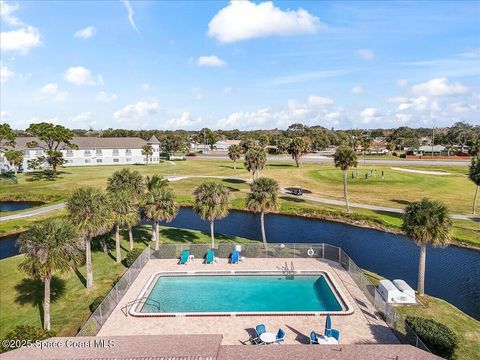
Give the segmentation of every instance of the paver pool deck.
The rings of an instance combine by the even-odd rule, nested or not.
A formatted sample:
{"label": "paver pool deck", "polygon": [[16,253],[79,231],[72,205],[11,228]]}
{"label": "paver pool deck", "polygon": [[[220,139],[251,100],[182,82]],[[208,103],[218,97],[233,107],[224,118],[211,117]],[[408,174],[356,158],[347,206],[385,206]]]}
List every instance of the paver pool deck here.
{"label": "paver pool deck", "polygon": [[154,258],[147,263],[105,323],[97,336],[144,335],[165,335],[222,334],[222,345],[241,345],[240,341],[246,341],[256,324],[264,323],[269,331],[276,333],[280,327],[286,331],[286,344],[308,343],[310,331],[324,332],[325,316],[264,316],[196,317],[138,317],[126,316],[122,309],[130,302],[136,299],[152,274],[162,271],[242,270],[257,271],[284,270],[285,262],[289,264],[293,261],[296,271],[324,271],[328,273],[337,290],[347,302],[353,313],[346,315],[332,317],[332,326],[341,332],[340,344],[398,344],[398,340],[386,324],[377,313],[374,308],[346,271],[337,263],[326,260],[305,258],[287,259],[283,258],[271,259],[249,258],[245,262],[233,265],[228,263],[227,259],[220,259],[218,263],[207,265],[198,260],[186,265],[178,265],[178,260],[172,259],[159,260]]}

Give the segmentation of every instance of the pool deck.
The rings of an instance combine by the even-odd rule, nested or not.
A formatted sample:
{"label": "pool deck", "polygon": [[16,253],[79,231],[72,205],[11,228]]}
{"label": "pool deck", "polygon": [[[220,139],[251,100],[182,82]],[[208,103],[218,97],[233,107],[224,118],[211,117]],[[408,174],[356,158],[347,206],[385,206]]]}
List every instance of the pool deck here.
{"label": "pool deck", "polygon": [[277,259],[248,258],[244,263],[233,265],[228,263],[226,259],[221,259],[218,263],[206,265],[197,260],[187,265],[177,265],[178,260],[172,259],[161,260],[153,259],[147,263],[99,332],[97,336],[148,335],[168,335],[219,334],[223,336],[222,345],[241,345],[240,340],[247,340],[256,324],[265,323],[267,331],[276,332],[280,327],[286,331],[286,344],[304,344],[309,342],[308,336],[312,330],[322,333],[325,321],[325,316],[270,316],[260,315],[256,316],[208,317],[138,317],[126,316],[122,310],[128,302],[135,300],[151,276],[160,271],[191,271],[222,270],[277,271],[283,269],[285,265],[285,261],[289,264],[293,261],[296,271],[323,271],[327,272],[338,291],[347,302],[353,312],[351,314],[332,317],[332,326],[341,332],[340,344],[398,344],[398,340],[385,323],[377,314],[373,307],[345,270],[337,263],[326,260],[302,258],[290,259],[281,258]]}

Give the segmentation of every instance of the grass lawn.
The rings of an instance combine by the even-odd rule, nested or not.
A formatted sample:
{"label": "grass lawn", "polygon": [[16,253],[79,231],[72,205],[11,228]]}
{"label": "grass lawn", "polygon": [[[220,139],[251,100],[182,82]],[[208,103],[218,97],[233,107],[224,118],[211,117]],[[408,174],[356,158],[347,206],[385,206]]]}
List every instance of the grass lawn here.
{"label": "grass lawn", "polygon": [[[85,269],[83,265],[78,271],[56,278],[52,283],[52,298],[51,313],[52,329],[60,336],[74,336],[80,327],[90,314],[89,306],[96,297],[105,295],[110,291],[112,284],[125,270],[124,264],[116,264],[114,257],[104,253],[94,246],[92,257],[94,272],[95,286],[87,290],[85,286]],[[18,325],[29,325],[42,326],[41,307],[43,297],[43,284],[39,281],[29,279],[21,272],[16,269],[24,256],[20,255],[0,261],[0,297],[1,305],[0,328],[0,339],[4,338],[6,334]],[[161,227],[161,243],[183,243],[187,242],[200,243],[210,243],[210,235],[201,232],[167,227]],[[150,241],[150,226],[140,226],[135,229],[135,247],[145,248]],[[229,242],[246,243],[252,240],[222,235],[216,237],[217,242]],[[126,234],[122,234],[122,257],[124,257],[129,247]],[[114,247],[114,239],[109,235],[109,245]],[[95,241],[92,245],[99,243]]]}

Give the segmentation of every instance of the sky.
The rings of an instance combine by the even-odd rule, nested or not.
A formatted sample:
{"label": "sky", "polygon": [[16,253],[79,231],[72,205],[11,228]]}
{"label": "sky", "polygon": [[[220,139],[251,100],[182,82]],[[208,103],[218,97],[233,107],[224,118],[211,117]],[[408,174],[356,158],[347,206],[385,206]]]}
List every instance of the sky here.
{"label": "sky", "polygon": [[229,1],[168,2],[136,1],[7,1],[1,0],[1,120],[18,129],[26,129],[31,123],[46,121],[74,128],[178,129],[195,130],[205,127],[216,129],[283,129],[294,123],[322,126],[333,129],[449,126],[458,121],[480,125],[480,1],[387,1],[277,1],[271,2]]}

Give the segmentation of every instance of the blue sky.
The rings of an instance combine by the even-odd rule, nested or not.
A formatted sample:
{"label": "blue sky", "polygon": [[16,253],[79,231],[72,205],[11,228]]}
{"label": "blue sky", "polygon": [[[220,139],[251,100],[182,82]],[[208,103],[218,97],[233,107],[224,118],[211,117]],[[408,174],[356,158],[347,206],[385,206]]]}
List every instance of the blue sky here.
{"label": "blue sky", "polygon": [[366,128],[406,126],[447,126],[459,121],[480,124],[480,1],[367,2],[287,1],[261,2],[235,1],[170,2],[112,1],[25,2],[1,1],[1,120],[19,129],[25,128],[32,122],[49,121],[75,128],[199,129],[203,127],[231,129],[284,128],[295,122],[337,128]]}

